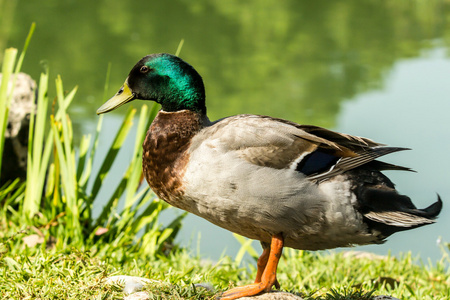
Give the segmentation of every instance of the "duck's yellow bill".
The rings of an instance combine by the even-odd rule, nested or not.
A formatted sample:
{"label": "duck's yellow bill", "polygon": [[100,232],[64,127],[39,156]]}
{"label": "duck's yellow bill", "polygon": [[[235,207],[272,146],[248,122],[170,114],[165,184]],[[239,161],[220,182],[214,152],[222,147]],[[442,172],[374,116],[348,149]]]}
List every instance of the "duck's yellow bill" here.
{"label": "duck's yellow bill", "polygon": [[115,95],[102,105],[96,112],[98,115],[104,113],[111,111],[115,109],[128,102],[132,101],[135,97],[128,85],[126,81],[124,84]]}

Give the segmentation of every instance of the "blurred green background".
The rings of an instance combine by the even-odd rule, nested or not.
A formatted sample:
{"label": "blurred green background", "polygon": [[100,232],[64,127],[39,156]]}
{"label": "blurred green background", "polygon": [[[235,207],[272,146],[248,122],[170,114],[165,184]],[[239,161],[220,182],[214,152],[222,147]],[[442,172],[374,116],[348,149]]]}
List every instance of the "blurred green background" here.
{"label": "blurred green background", "polygon": [[[112,96],[122,84],[132,66],[144,55],[157,52],[175,53],[180,40],[184,39],[181,57],[195,67],[203,77],[206,86],[209,117],[215,119],[239,113],[267,114],[305,124],[312,124],[367,137],[393,145],[410,147],[415,150],[394,155],[388,161],[409,166],[420,173],[389,173],[401,192],[410,195],[418,206],[425,206],[433,202],[437,191],[448,205],[450,197],[450,120],[450,60],[448,54],[450,39],[450,1],[438,0],[385,1],[375,0],[326,1],[288,0],[243,1],[231,0],[158,0],[154,1],[72,0],[0,0],[0,54],[7,47],[21,48],[31,23],[36,22],[37,26],[22,69],[35,78],[49,65],[51,78],[61,75],[67,90],[78,84],[79,90],[71,109],[75,129],[79,134],[93,132],[97,119],[95,111],[103,103],[103,88],[109,62],[112,67],[108,94]],[[441,255],[436,240],[450,241],[450,219],[445,205],[438,224],[393,236],[386,245],[358,248],[383,254],[409,251],[427,258],[437,259]],[[197,248],[197,232],[201,232],[199,253],[216,259],[226,247],[227,253],[234,254],[239,245],[230,234],[194,216],[189,215],[179,241]],[[105,118],[106,128],[116,128],[126,110],[118,110]],[[102,143],[108,144],[108,131],[103,130]]]}

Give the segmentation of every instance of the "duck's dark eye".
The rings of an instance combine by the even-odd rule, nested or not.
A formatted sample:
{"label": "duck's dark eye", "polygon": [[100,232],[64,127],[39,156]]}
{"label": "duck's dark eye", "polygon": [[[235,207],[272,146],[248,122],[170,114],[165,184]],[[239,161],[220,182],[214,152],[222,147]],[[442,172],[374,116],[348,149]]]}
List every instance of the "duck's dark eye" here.
{"label": "duck's dark eye", "polygon": [[150,69],[150,68],[146,66],[143,66],[140,68],[140,72],[143,73],[147,73]]}

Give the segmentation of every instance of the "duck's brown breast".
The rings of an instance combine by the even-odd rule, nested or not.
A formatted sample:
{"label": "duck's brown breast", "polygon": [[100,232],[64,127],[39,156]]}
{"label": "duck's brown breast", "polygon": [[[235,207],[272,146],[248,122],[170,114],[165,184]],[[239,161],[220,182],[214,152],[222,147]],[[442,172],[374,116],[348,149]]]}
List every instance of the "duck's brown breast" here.
{"label": "duck's brown breast", "polygon": [[174,206],[178,207],[177,202],[184,195],[183,177],[189,158],[188,150],[192,137],[202,128],[201,115],[194,112],[185,110],[177,112],[168,112],[160,111],[152,123],[147,133],[143,146],[143,171],[147,181],[152,190],[162,199]]}

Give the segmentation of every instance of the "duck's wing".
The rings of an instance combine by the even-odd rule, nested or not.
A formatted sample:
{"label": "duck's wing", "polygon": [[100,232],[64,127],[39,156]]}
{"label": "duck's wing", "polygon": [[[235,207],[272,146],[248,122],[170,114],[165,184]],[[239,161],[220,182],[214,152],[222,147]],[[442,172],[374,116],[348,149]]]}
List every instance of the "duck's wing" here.
{"label": "duck's wing", "polygon": [[312,181],[322,181],[365,164],[372,163],[374,169],[380,170],[385,169],[410,170],[403,167],[375,161],[380,156],[407,149],[396,147],[388,147],[369,139],[336,132],[315,126],[301,125],[288,121],[265,116],[247,115],[239,115],[218,121],[208,128],[205,138],[215,147],[223,147],[227,151],[236,151],[242,159],[257,165],[279,169],[291,168],[306,175]]}

